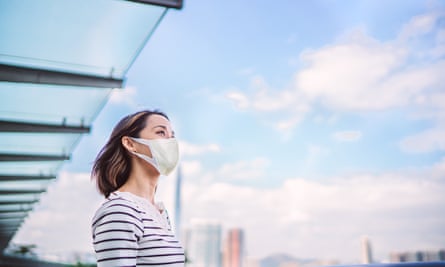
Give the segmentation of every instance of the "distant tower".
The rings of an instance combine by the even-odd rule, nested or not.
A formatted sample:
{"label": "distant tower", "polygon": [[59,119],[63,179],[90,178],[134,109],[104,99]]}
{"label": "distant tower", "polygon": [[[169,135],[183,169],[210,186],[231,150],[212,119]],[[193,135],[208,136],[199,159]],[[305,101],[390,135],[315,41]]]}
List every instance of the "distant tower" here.
{"label": "distant tower", "polygon": [[176,184],[175,193],[175,233],[178,240],[181,240],[181,195],[182,177],[181,166],[179,165],[178,167]]}
{"label": "distant tower", "polygon": [[223,267],[243,267],[244,257],[244,231],[241,229],[230,229],[227,234],[227,237],[224,248],[224,253],[223,257],[224,261]]}
{"label": "distant tower", "polygon": [[368,238],[366,236],[362,238],[362,264],[369,264],[373,262],[372,257],[372,251],[370,242]]}

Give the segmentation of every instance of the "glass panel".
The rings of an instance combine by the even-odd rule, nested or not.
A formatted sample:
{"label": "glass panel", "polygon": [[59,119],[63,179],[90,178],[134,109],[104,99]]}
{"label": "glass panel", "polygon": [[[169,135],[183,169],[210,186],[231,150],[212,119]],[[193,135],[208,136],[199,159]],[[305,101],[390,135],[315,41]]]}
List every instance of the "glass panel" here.
{"label": "glass panel", "polygon": [[81,134],[75,134],[49,133],[51,134],[43,133],[0,133],[0,152],[5,153],[15,153],[55,155],[68,155],[72,151],[73,147],[81,136]]}
{"label": "glass panel", "polygon": [[1,219],[14,218],[25,218],[28,213],[27,212],[19,211],[17,212],[1,212],[0,215],[0,221]]}
{"label": "glass panel", "polygon": [[44,180],[31,180],[29,181],[7,181],[0,182],[0,189],[5,190],[9,189],[14,190],[22,190],[20,189],[29,190],[39,190],[46,189],[50,182],[52,181]]}
{"label": "glass panel", "polygon": [[84,125],[90,125],[95,116],[105,103],[112,89],[63,86],[37,85],[35,84],[20,84],[0,82],[0,119],[8,119],[37,122],[61,124],[64,120],[68,126],[69,124],[80,125],[83,120]]}
{"label": "glass panel", "polygon": [[27,66],[78,73],[88,73],[107,77],[122,78],[131,63],[166,10],[164,7],[137,4],[126,1],[92,0],[41,0],[37,1],[0,1],[0,36],[2,36],[0,44],[0,62],[12,65]]}
{"label": "glass panel", "polygon": [[6,175],[14,175],[18,174],[29,175],[50,175],[56,173],[63,161],[50,161],[46,162],[0,162],[0,173]]}
{"label": "glass panel", "polygon": [[31,204],[9,204],[7,205],[0,205],[0,211],[18,211],[32,209],[33,205]]}
{"label": "glass panel", "polygon": [[[139,4],[128,1],[92,0],[56,0],[22,1],[0,1],[0,64],[58,71],[63,72],[124,79],[125,74],[167,9],[163,7]],[[0,82],[0,120],[71,126],[90,126],[98,113],[106,102],[112,89],[87,87],[63,86],[40,84]],[[81,137],[81,133],[16,133],[0,132],[0,153],[31,155],[69,155]],[[11,192],[15,190],[45,190],[53,180],[34,180],[0,181],[0,225],[0,230],[13,229],[21,224],[21,220],[14,218],[14,211],[32,209],[33,203],[19,203],[23,201],[37,201],[41,193],[31,193]],[[56,175],[64,160],[50,161],[0,162],[0,175]],[[0,240],[0,250],[4,241]]]}
{"label": "glass panel", "polygon": [[0,220],[0,224],[2,227],[3,228],[7,228],[18,227],[22,223],[24,219],[3,219],[5,220]]}
{"label": "glass panel", "polygon": [[10,195],[0,194],[0,202],[13,202],[15,201],[17,202],[24,201],[22,202],[31,201],[39,200],[39,194],[30,194],[14,195]]}

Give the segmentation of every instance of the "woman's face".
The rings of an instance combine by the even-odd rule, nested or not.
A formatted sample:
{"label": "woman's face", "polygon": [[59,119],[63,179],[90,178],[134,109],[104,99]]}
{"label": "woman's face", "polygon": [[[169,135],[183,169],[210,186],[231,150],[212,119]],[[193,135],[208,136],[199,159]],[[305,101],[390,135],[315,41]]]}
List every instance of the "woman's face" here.
{"label": "woman's face", "polygon": [[[147,119],[145,128],[139,133],[139,138],[146,139],[166,139],[174,137],[174,132],[171,127],[170,121],[161,115],[153,114],[148,117]],[[147,146],[133,141],[134,150],[133,148],[132,151],[144,154],[150,157],[152,157],[151,151]]]}
{"label": "woman's face", "polygon": [[171,126],[170,121],[163,116],[155,114],[153,114],[147,118],[146,125],[146,127],[140,132],[139,137],[145,139],[164,139],[173,138],[174,136],[174,131],[173,131]]}

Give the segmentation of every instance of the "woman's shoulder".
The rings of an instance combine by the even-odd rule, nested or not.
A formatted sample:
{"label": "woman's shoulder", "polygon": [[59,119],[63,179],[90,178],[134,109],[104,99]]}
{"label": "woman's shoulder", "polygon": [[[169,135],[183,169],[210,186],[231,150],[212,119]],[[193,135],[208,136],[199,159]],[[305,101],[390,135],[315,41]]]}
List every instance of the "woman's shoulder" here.
{"label": "woman's shoulder", "polygon": [[136,203],[124,197],[115,195],[110,195],[105,201],[97,210],[92,219],[91,224],[93,236],[93,240],[98,235],[103,233],[120,232],[134,232],[136,236],[141,237],[143,233],[143,225],[144,211],[141,210]]}
{"label": "woman's shoulder", "polygon": [[103,217],[108,214],[117,214],[129,216],[139,219],[143,216],[144,212],[136,202],[124,196],[117,194],[112,193],[102,204],[97,210],[93,218],[93,222]]}

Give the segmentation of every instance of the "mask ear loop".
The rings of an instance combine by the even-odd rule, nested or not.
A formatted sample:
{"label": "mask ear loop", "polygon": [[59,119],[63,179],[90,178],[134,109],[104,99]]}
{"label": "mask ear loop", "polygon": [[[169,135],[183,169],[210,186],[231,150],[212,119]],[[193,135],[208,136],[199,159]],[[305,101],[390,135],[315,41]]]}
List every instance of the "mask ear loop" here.
{"label": "mask ear loop", "polygon": [[[133,154],[137,156],[145,161],[151,165],[161,174],[161,172],[159,166],[158,166],[159,164],[155,158],[154,157],[150,157],[147,155],[133,151],[129,151]],[[149,143],[148,142],[144,142],[144,139],[130,137],[133,141],[146,146],[150,151],[150,153],[152,153],[152,149]]]}
{"label": "mask ear loop", "polygon": [[[130,137],[130,138],[132,141],[145,146],[150,150],[150,153],[152,153],[152,150],[150,144],[146,142],[144,142],[144,139],[134,137]],[[144,154],[142,153],[140,153],[136,151],[136,148],[134,148],[131,152],[140,154]]]}
{"label": "mask ear loop", "polygon": [[160,173],[161,173],[156,160],[157,159],[151,158],[148,156],[147,155],[131,151],[131,153],[142,159],[151,165]]}

